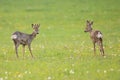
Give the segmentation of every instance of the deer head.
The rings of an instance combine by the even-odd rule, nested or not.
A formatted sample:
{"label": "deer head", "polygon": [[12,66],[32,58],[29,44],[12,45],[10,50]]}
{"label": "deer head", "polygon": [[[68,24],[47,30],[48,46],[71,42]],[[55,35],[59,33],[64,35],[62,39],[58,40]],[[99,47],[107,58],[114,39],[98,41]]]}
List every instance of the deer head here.
{"label": "deer head", "polygon": [[86,23],[86,27],[84,32],[91,32],[92,30],[93,21],[88,21],[87,19]]}
{"label": "deer head", "polygon": [[34,29],[34,33],[37,34],[39,34],[39,30],[40,24],[32,24],[32,28]]}

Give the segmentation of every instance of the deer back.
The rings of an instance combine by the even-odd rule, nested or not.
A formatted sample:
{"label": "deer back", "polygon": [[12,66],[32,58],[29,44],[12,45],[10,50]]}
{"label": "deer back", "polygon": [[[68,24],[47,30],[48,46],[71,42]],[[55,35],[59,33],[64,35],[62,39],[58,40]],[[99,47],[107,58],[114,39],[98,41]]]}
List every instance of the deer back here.
{"label": "deer back", "polygon": [[97,41],[102,39],[103,36],[101,32],[97,30],[93,30],[90,34],[91,39],[95,42],[97,42]]}

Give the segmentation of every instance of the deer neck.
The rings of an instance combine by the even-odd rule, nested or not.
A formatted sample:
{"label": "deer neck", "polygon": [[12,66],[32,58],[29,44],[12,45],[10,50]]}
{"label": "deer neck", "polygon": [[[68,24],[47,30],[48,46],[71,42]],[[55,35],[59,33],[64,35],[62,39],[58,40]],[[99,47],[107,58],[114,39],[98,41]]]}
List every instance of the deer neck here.
{"label": "deer neck", "polygon": [[31,35],[31,37],[33,40],[36,36],[36,33],[34,31]]}
{"label": "deer neck", "polygon": [[91,34],[93,31],[94,30],[90,30],[89,33]]}

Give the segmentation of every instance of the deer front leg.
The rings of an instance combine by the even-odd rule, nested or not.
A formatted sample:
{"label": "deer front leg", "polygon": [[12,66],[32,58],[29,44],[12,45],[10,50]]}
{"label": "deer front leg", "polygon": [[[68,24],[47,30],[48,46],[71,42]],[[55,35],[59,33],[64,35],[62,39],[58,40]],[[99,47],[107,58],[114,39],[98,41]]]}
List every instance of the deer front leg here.
{"label": "deer front leg", "polygon": [[18,55],[18,51],[19,43],[17,43],[15,44],[15,48],[17,59],[19,56]]}
{"label": "deer front leg", "polygon": [[33,55],[31,49],[31,45],[29,43],[28,47],[32,57],[33,59]]}

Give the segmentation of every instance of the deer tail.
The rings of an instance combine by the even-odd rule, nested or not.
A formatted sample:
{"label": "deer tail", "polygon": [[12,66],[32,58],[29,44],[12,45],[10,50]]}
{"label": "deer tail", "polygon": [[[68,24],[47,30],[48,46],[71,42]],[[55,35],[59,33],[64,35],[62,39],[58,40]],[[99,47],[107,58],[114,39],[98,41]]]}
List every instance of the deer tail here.
{"label": "deer tail", "polygon": [[14,33],[11,37],[11,39],[17,39],[17,35],[15,34]]}

